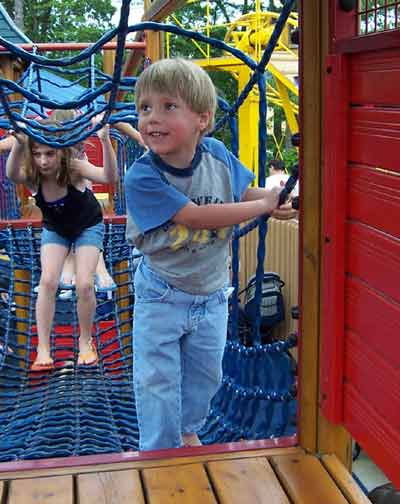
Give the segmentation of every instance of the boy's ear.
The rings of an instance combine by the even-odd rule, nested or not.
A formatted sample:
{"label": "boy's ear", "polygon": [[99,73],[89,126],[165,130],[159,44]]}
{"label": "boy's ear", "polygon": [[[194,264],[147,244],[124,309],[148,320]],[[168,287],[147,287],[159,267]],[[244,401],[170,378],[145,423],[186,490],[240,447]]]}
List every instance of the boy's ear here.
{"label": "boy's ear", "polygon": [[200,124],[201,131],[204,131],[209,126],[211,119],[211,111],[207,111],[199,114]]}

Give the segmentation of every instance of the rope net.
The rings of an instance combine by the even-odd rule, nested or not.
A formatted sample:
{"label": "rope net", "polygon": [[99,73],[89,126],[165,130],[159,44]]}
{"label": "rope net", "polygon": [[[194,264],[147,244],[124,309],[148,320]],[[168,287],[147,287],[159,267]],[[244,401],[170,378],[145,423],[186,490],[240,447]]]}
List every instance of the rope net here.
{"label": "rope net", "polygon": [[[37,343],[35,316],[36,287],[40,277],[40,225],[33,225],[26,221],[10,221],[20,216],[16,189],[4,176],[5,157],[0,157],[0,217],[7,220],[0,222],[0,267],[2,304],[0,312],[0,461],[118,452],[138,449],[138,430],[134,403],[132,365],[133,279],[135,264],[131,247],[125,240],[125,200],[122,182],[125,172],[141,151],[115,133],[118,150],[119,181],[114,200],[115,213],[121,216],[106,219],[104,254],[107,268],[118,288],[110,294],[97,293],[97,308],[94,322],[95,342],[100,358],[99,364],[93,367],[77,366],[79,324],[77,319],[75,290],[68,299],[57,298],[51,345],[56,367],[50,372],[30,372]],[[137,117],[133,103],[117,101],[118,89],[132,89],[136,79],[121,76],[123,52],[126,35],[133,31],[153,29],[174,33],[212,44],[235,55],[253,70],[251,78],[236,102],[231,106],[220,100],[222,115],[216,128],[230,125],[233,151],[237,153],[236,112],[255,84],[259,87],[260,105],[260,153],[259,186],[265,185],[265,143],[266,135],[265,68],[295,0],[286,2],[260,63],[218,40],[172,26],[149,22],[128,27],[129,0],[123,1],[119,27],[106,33],[97,43],[72,58],[51,59],[29,53],[0,38],[0,44],[30,65],[18,83],[0,78],[1,127],[21,129],[39,142],[56,147],[70,146],[91,136],[101,125],[93,128],[89,120],[97,113],[104,113],[102,124],[123,121],[135,124]],[[295,366],[288,350],[296,344],[295,338],[277,342],[263,343],[260,331],[260,309],[267,223],[261,219],[244,230],[237,230],[233,242],[232,281],[235,291],[232,297],[228,341],[223,363],[224,377],[221,388],[214,398],[206,425],[199,434],[204,444],[244,439],[261,439],[294,434],[296,409]],[[243,341],[239,318],[238,277],[239,237],[255,227],[259,230],[257,278],[255,293],[257,309],[251,343]],[[52,83],[54,74],[60,74],[77,84],[89,86],[72,99],[61,101],[52,100],[43,92],[46,72]],[[115,36],[118,40],[114,73],[110,76],[83,64]],[[40,117],[57,108],[81,110],[81,115],[57,128],[39,124],[32,114]],[[23,98],[18,103],[9,99],[18,92]]]}

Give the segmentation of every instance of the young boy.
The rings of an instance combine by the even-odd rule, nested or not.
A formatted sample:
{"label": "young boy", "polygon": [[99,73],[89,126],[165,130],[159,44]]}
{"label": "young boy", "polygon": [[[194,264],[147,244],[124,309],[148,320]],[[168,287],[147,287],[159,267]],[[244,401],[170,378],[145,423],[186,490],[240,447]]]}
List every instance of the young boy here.
{"label": "young boy", "polygon": [[213,126],[216,103],[215,89],[208,75],[198,66],[182,59],[170,60],[166,59],[152,64],[141,75],[136,85],[136,103],[139,116],[139,130],[149,151],[136,161],[125,177],[127,205],[130,219],[129,238],[144,255],[135,275],[134,343],[134,381],[141,450],[168,448],[199,444],[196,432],[202,427],[207,416],[210,400],[219,388],[222,375],[222,363],[227,331],[228,305],[227,300],[229,243],[233,225],[264,214],[271,214],[278,205],[278,192],[248,187],[255,177],[218,140],[203,137]]}

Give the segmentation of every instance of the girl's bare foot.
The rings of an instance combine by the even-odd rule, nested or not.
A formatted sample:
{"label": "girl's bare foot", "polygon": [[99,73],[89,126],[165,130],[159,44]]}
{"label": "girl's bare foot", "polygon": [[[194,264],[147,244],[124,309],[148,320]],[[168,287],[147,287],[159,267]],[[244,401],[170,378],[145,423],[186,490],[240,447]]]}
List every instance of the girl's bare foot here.
{"label": "girl's bare foot", "polygon": [[92,366],[97,365],[99,360],[96,348],[94,345],[92,338],[90,338],[88,342],[82,341],[79,342],[79,348],[78,365],[83,365]]}
{"label": "girl's bare foot", "polygon": [[36,359],[35,360],[31,366],[31,370],[35,371],[39,371],[50,370],[54,368],[54,362],[48,350],[47,349],[43,350],[38,348],[37,353]]}

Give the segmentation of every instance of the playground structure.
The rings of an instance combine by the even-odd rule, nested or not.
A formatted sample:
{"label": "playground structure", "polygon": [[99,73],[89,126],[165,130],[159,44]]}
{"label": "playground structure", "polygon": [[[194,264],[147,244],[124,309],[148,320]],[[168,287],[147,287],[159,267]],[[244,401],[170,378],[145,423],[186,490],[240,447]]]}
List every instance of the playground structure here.
{"label": "playground structure", "polygon": [[[6,395],[2,421],[7,424],[2,436],[2,460],[18,459],[110,452],[136,448],[137,434],[134,411],[121,407],[121,403],[133,403],[131,381],[130,329],[132,325],[132,271],[130,246],[121,243],[122,220],[107,214],[107,235],[105,243],[105,256],[109,269],[119,288],[115,296],[98,304],[95,325],[98,349],[103,357],[99,376],[95,375],[93,380],[108,383],[104,390],[100,387],[98,399],[92,399],[88,405],[82,392],[73,385],[81,382],[80,371],[73,366],[77,337],[75,296],[67,306],[57,306],[52,348],[56,359],[53,379],[49,381],[28,372],[36,341],[36,328],[33,311],[35,291],[40,272],[38,248],[41,224],[22,204],[22,220],[3,223],[2,241],[10,259],[5,267],[10,277],[9,297],[16,300],[14,315],[6,314],[3,325],[5,336],[3,348],[17,349],[3,355],[3,376],[6,387],[10,387],[23,397],[15,407],[12,395]],[[238,328],[237,305],[232,307],[231,340],[227,346],[223,386],[213,402],[209,421],[200,434],[204,443],[295,435],[295,405],[294,363],[287,351],[297,343],[293,335],[285,341],[264,340],[260,334],[250,336],[257,326]],[[64,73],[54,63],[65,65],[65,60],[52,60],[24,53],[13,48],[29,65],[17,84],[12,81],[3,81],[8,89],[1,98],[7,116],[2,122],[8,127],[7,120],[16,128],[19,120],[37,140],[55,146],[70,145],[87,137],[88,117],[115,108],[117,113],[109,118],[111,123],[132,117],[132,105],[116,103],[111,81],[120,81],[120,89],[133,84],[134,79],[121,78],[115,62],[113,78],[93,67],[93,53],[69,57],[66,62],[81,65],[72,70],[66,69],[67,75],[76,74],[79,86],[56,75]],[[74,96],[65,95],[66,102],[86,112],[63,125],[64,137],[45,132],[31,116],[33,112],[44,117],[54,108],[67,106],[58,98],[68,87]],[[105,424],[109,416],[112,429],[105,434],[110,443],[103,443],[98,436],[93,438],[90,447],[79,431],[84,425],[87,430],[93,419],[92,403],[111,404],[96,415]],[[125,171],[131,164],[125,143],[116,136],[120,185],[113,195],[116,215],[125,213],[122,181]],[[53,422],[70,420],[68,432],[60,445],[56,444]],[[239,371],[241,367],[255,369],[264,359],[268,359],[270,371],[249,374]],[[33,400],[34,406],[32,410],[37,427],[32,431],[32,419],[18,420],[25,415],[25,404]],[[95,164],[103,164],[92,145],[97,139],[90,137],[88,156]],[[262,422],[258,422],[256,412],[262,403],[269,404],[268,415]],[[32,386],[42,389],[45,401],[35,400]],[[239,291],[238,268],[233,266],[233,281]],[[241,414],[251,404],[253,418]],[[71,401],[64,396],[66,384],[71,388]],[[23,99],[9,100],[14,91],[18,91]],[[106,48],[111,35],[107,34],[101,41]],[[82,59],[82,55],[90,59],[89,67]],[[81,88],[86,81],[91,89]],[[126,421],[131,423],[131,430],[126,429]],[[50,97],[56,86],[55,100]],[[248,232],[259,224],[254,221]],[[33,439],[42,439],[40,446]],[[143,49],[143,43],[133,45]],[[259,305],[256,290],[255,305]],[[117,42],[121,54],[122,43]],[[114,96],[114,107],[109,105]],[[109,102],[105,97],[110,92]],[[64,48],[72,49],[68,43]],[[103,47],[99,41],[96,47]]]}
{"label": "playground structure", "polygon": [[[395,483],[399,485],[398,392],[399,377],[396,368],[398,357],[395,328],[398,321],[393,278],[397,278],[396,260],[398,225],[391,217],[398,208],[383,195],[390,189],[397,191],[395,135],[383,137],[374,129],[353,129],[347,118],[349,112],[358,126],[370,117],[381,125],[398,121],[395,108],[400,102],[397,89],[379,86],[373,71],[378,60],[389,81],[393,82],[393,59],[398,57],[399,39],[389,30],[376,30],[368,40],[356,28],[364,13],[361,8],[346,10],[333,1],[326,5],[313,0],[301,4],[302,73],[301,124],[303,135],[301,149],[302,171],[301,242],[301,351],[299,357],[300,406],[298,446],[290,447],[290,441],[262,441],[143,454],[129,454],[46,461],[39,463],[10,463],[1,478],[12,482],[3,487],[3,496],[21,502],[27,493],[64,495],[72,501],[74,494],[88,500],[116,488],[119,499],[128,496],[136,501],[163,502],[181,497],[200,502],[218,500],[224,502],[290,502],[322,503],[368,502],[349,477],[343,465],[350,467],[351,435],[362,444]],[[367,245],[378,239],[386,251],[393,251],[389,261]],[[349,184],[353,200],[350,209],[346,207],[344,195]],[[370,187],[362,169],[379,184],[377,191]],[[378,219],[373,205],[383,205],[385,211]],[[327,135],[322,137],[321,118],[326,119]],[[350,262],[344,264],[344,252],[351,247]],[[360,188],[376,200],[362,197]],[[374,338],[375,334],[383,334],[378,346]],[[347,185],[344,175],[348,170],[351,181]],[[321,145],[325,147],[325,158],[321,160]],[[320,195],[325,187],[323,208]],[[328,45],[330,55],[324,67]],[[327,101],[322,115],[324,95]],[[348,233],[345,244],[345,222]],[[378,317],[379,328],[372,317]],[[323,182],[321,166],[325,169]],[[339,119],[332,125],[332,117]],[[363,279],[364,287],[357,281]]]}
{"label": "playground structure", "polygon": [[[288,132],[293,135],[299,132],[298,119],[298,53],[297,46],[291,42],[291,35],[298,27],[297,13],[291,13],[275,47],[267,66],[267,86],[266,93],[269,110],[272,104],[282,107],[286,120]],[[255,12],[247,14],[227,25],[224,42],[250,56],[256,61],[260,61],[263,52],[270,38],[279,15],[272,12],[261,12],[258,4]],[[239,156],[242,162],[258,175],[258,144],[259,102],[258,90],[253,88],[238,110],[238,116]],[[197,64],[209,71],[221,70],[230,72],[237,82],[239,96],[248,82],[251,74],[249,67],[242,61],[231,54],[226,53],[218,57],[210,57],[209,45],[205,51],[195,40],[193,50],[198,52]],[[282,146],[278,144],[273,133],[273,128],[268,128],[268,135],[274,138],[279,156]],[[207,22],[202,31],[207,33],[219,27],[217,25],[210,26]],[[169,36],[167,36],[167,55],[171,54],[169,50]]]}

